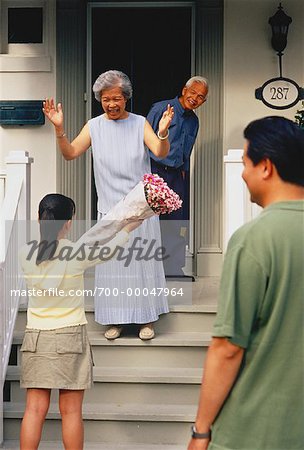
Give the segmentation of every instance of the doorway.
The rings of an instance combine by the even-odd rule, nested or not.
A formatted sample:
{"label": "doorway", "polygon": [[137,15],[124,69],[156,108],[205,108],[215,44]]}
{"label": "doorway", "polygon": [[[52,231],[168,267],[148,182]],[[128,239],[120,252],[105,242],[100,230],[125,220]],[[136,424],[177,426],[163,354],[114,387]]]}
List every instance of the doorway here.
{"label": "doorway", "polygon": [[[110,69],[120,70],[128,75],[133,87],[133,96],[126,107],[129,111],[146,116],[152,104],[157,101],[172,98],[179,94],[186,80],[191,77],[193,61],[194,37],[194,8],[193,3],[162,3],[162,7],[150,2],[124,5],[123,3],[102,4],[102,3],[91,4],[89,11],[88,42],[88,92],[91,92],[91,88],[98,75]],[[88,95],[88,117],[94,117],[102,113],[101,107],[92,95]],[[96,219],[96,195],[94,179],[92,169],[91,204],[92,218]]]}

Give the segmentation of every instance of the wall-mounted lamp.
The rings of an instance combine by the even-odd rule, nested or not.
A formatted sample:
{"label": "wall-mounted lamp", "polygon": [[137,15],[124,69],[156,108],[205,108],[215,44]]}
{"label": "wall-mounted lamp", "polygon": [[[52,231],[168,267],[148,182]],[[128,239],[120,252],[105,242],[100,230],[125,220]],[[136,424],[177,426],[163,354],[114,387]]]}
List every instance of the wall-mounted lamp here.
{"label": "wall-mounted lamp", "polygon": [[282,76],[282,59],[283,51],[286,47],[287,43],[288,28],[293,19],[284,13],[282,5],[280,3],[277,11],[268,21],[272,28],[272,36],[271,43],[279,58],[279,64],[280,76],[265,81],[262,86],[255,89],[255,98],[262,101],[269,108],[280,110],[291,108],[300,100],[304,99],[304,88],[300,87],[294,80]]}
{"label": "wall-mounted lamp", "polygon": [[291,22],[292,22],[292,18],[286,15],[280,2],[277,12],[271,17],[270,17],[268,22],[272,28],[272,36],[271,43],[274,50],[278,52],[277,54],[279,57],[279,63],[280,77],[282,77],[282,60],[283,50],[286,48],[287,42],[288,29]]}

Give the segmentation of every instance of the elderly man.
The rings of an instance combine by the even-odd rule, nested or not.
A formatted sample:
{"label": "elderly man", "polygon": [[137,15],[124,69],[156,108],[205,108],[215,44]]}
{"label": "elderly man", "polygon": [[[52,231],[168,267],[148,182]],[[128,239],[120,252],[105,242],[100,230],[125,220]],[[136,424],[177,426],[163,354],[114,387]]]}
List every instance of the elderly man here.
{"label": "elderly man", "polygon": [[204,78],[200,76],[194,76],[188,80],[182,90],[181,96],[155,103],[148,114],[147,118],[155,132],[157,132],[159,120],[163,113],[167,108],[169,104],[174,107],[174,116],[169,131],[170,151],[166,158],[162,159],[157,158],[150,151],[152,172],[160,175],[168,184],[172,188],[179,194],[183,201],[183,207],[178,211],[170,215],[163,215],[161,224],[163,244],[166,248],[166,252],[170,257],[164,261],[164,265],[166,276],[177,277],[185,277],[182,268],[185,264],[186,231],[189,219],[189,180],[190,158],[192,150],[199,128],[199,122],[194,110],[201,106],[207,100],[208,88],[208,81]]}
{"label": "elderly man", "polygon": [[287,118],[272,116],[251,122],[244,131],[245,141],[243,160],[244,167],[242,176],[250,192],[252,201],[265,208],[259,216],[236,231],[229,243],[222,273],[218,311],[213,332],[213,337],[206,359],[197,416],[188,450],[295,450],[304,448],[304,419],[303,400],[304,396],[303,307],[304,279],[304,130]]}

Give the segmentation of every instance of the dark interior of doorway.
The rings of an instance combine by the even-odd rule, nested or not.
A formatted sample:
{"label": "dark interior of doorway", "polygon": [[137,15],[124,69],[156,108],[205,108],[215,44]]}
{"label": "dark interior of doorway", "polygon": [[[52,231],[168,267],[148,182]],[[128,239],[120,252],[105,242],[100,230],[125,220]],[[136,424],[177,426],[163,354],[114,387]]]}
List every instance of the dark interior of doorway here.
{"label": "dark interior of doorway", "polygon": [[[101,72],[112,69],[121,70],[129,76],[133,86],[133,96],[126,107],[129,111],[146,116],[152,104],[158,100],[169,99],[179,95],[184,83],[191,75],[191,7],[177,7],[105,8],[93,8],[92,17],[92,84]],[[96,193],[94,180],[92,176],[92,218],[96,219]],[[102,113],[101,107],[93,97],[92,102],[92,118]]]}

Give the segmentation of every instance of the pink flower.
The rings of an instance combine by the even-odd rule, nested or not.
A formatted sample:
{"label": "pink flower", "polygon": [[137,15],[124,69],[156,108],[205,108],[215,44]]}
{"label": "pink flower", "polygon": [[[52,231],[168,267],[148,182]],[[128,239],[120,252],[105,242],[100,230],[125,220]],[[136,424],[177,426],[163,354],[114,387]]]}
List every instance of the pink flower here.
{"label": "pink flower", "polygon": [[144,189],[147,202],[152,210],[157,214],[167,214],[172,212],[180,208],[182,204],[182,201],[178,195],[173,190],[169,188],[167,184],[161,177],[156,174],[145,174],[143,177]]}

